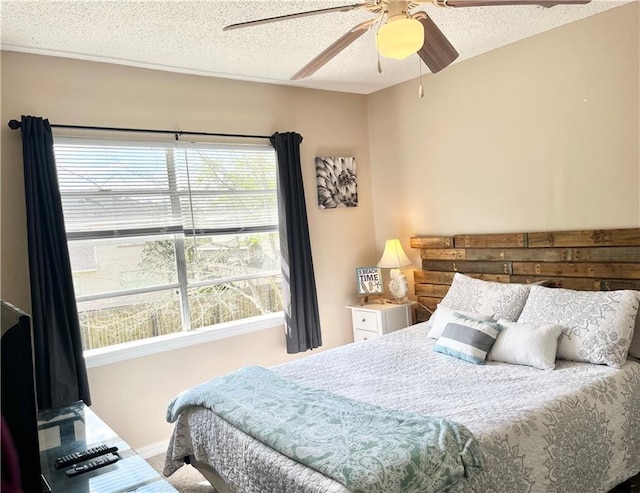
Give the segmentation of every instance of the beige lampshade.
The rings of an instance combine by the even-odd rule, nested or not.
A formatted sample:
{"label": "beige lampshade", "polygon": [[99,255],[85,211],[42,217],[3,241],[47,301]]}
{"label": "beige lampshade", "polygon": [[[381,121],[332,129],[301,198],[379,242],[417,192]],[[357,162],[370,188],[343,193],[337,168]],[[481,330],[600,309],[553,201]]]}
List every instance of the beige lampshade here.
{"label": "beige lampshade", "polygon": [[391,268],[393,269],[410,265],[412,263],[405,253],[398,239],[390,239],[386,241],[384,252],[377,265],[378,267],[385,268]]}
{"label": "beige lampshade", "polygon": [[379,54],[385,58],[403,59],[415,53],[422,48],[424,41],[424,28],[421,22],[415,19],[407,18],[390,18],[379,30],[376,37]]}

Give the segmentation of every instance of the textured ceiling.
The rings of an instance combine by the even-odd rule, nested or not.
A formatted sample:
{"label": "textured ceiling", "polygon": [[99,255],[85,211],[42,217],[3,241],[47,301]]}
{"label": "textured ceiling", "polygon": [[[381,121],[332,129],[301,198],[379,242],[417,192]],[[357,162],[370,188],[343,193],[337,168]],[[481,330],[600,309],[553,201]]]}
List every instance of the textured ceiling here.
{"label": "textured ceiling", "polygon": [[[365,10],[338,12],[262,25],[226,32],[221,31],[224,25],[261,18],[354,3],[359,1],[281,1],[273,0],[225,1],[117,1],[50,1],[1,0],[2,49],[83,59],[196,74],[367,94],[418,76],[420,64],[417,55],[401,61],[383,59],[383,74],[378,74],[374,30],[370,30],[308,79],[292,82],[288,79],[305,64],[355,25],[374,16]],[[427,4],[419,7],[430,15],[460,54],[458,62],[527,37],[624,4],[629,0],[593,0],[587,5],[562,5],[547,9],[537,6],[457,8],[443,9]],[[424,74],[430,73],[422,64]]]}

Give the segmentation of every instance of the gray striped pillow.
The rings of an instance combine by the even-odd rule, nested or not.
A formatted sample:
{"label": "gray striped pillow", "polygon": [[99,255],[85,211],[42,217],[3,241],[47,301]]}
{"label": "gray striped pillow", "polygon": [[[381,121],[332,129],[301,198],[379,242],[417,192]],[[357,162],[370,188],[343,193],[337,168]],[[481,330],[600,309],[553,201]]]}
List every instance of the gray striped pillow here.
{"label": "gray striped pillow", "polygon": [[466,317],[458,313],[454,313],[450,322],[446,325],[442,334],[438,339],[433,349],[434,351],[453,356],[462,360],[477,364],[484,364],[487,356],[502,329],[501,325],[495,322],[475,320]]}

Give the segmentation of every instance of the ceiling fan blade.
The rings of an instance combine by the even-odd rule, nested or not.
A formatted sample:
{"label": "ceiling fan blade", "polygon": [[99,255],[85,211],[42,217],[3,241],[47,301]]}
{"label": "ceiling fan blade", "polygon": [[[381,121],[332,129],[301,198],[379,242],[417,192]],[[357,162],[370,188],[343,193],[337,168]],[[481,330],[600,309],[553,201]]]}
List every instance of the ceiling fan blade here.
{"label": "ceiling fan blade", "polygon": [[443,69],[452,63],[459,55],[457,51],[438,27],[433,21],[425,12],[420,11],[412,16],[421,22],[424,28],[424,43],[421,49],[417,52],[420,57],[428,67],[432,73],[436,73]]}
{"label": "ceiling fan blade", "polygon": [[360,3],[320,9],[273,17],[238,23],[223,27],[223,31],[227,31],[246,27],[269,23],[296,18],[304,17],[322,14],[334,12],[343,12],[366,7],[368,3]]}
{"label": "ceiling fan blade", "polygon": [[442,7],[454,7],[458,8],[463,7],[499,6],[533,5],[536,5],[548,8],[563,4],[571,5],[572,4],[585,4],[590,3],[591,0],[433,0],[434,5]]}
{"label": "ceiling fan blade", "polygon": [[348,32],[333,43],[291,77],[291,80],[297,80],[309,77],[366,32],[378,19],[374,18],[357,25]]}

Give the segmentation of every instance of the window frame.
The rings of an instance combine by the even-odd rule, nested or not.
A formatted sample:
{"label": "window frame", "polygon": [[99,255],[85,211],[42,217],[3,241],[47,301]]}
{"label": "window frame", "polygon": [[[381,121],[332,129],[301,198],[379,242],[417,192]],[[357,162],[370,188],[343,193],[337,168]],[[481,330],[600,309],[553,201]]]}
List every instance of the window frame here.
{"label": "window frame", "polygon": [[[189,282],[188,275],[189,270],[186,259],[185,240],[208,236],[279,232],[278,223],[261,226],[206,228],[183,224],[180,198],[185,194],[176,179],[175,149],[189,148],[202,149],[213,148],[217,149],[226,148],[236,149],[246,146],[240,144],[218,143],[173,143],[152,140],[108,139],[55,136],[54,148],[58,145],[82,145],[104,147],[112,146],[127,147],[155,147],[166,149],[167,179],[168,188],[157,191],[169,193],[172,215],[181,217],[182,227],[157,227],[122,230],[107,229],[79,231],[67,233],[67,245],[75,241],[160,236],[171,237],[175,250],[175,266],[178,282],[76,296],[75,303],[139,294],[144,294],[170,289],[177,289],[180,300],[181,331],[83,351],[88,368],[165,351],[278,326],[284,324],[283,311],[275,312],[192,329],[188,289],[225,284],[230,282],[282,276],[281,271],[267,271],[250,274]],[[250,144],[246,147],[271,147],[267,145]],[[277,168],[275,148],[273,149],[274,164]],[[187,192],[190,198],[192,191],[190,185]],[[121,192],[106,192],[116,195]],[[257,190],[263,192],[270,189]]]}
{"label": "window frame", "polygon": [[87,368],[93,368],[128,360],[183,348],[259,331],[282,327],[284,323],[284,311],[259,316],[247,318],[206,327],[143,339],[84,351],[84,357]]}

